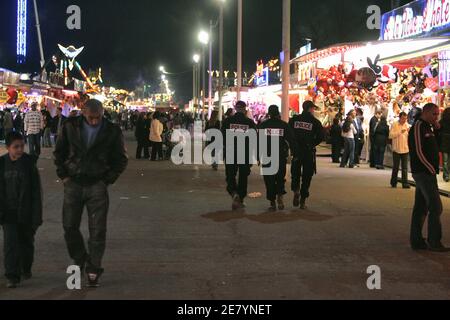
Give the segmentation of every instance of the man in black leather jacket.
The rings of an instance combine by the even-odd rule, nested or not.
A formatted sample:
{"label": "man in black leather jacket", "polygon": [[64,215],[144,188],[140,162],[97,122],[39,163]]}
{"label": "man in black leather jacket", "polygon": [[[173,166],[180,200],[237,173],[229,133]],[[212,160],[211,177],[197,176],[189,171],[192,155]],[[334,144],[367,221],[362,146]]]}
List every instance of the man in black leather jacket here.
{"label": "man in black leather jacket", "polygon": [[[58,139],[54,154],[58,177],[64,182],[63,224],[65,233],[65,238],[69,253],[75,264],[86,270],[90,286],[98,286],[98,281],[103,271],[101,264],[105,249],[107,218],[109,203],[108,186],[114,183],[127,167],[128,159],[124,144],[123,136],[120,128],[105,118],[102,104],[97,100],[88,100],[85,105],[82,116],[68,119],[63,126],[61,135]],[[79,229],[83,211],[87,206],[90,234],[88,245],[90,249],[86,250],[83,237]]]}

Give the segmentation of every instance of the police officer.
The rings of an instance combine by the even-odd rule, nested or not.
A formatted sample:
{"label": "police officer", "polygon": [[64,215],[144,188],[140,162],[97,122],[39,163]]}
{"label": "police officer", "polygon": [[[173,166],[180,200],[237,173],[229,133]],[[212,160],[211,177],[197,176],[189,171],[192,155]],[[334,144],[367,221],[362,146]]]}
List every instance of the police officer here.
{"label": "police officer", "polygon": [[[298,158],[293,160],[291,168],[292,182],[292,190],[294,193],[294,199],[293,203],[294,207],[300,206],[301,209],[306,209],[306,201],[309,196],[309,190],[313,176],[316,172],[316,147],[324,140],[324,131],[321,122],[314,117],[314,111],[316,107],[312,101],[306,101],[303,105],[303,114],[294,116],[290,121],[289,125],[293,130],[298,149]],[[301,188],[300,185],[300,179],[301,183]]]}
{"label": "police officer", "polygon": [[[245,207],[244,200],[247,195],[248,176],[250,175],[251,171],[252,161],[250,151],[250,141],[249,136],[253,135],[256,140],[255,145],[257,144],[257,139],[256,126],[253,120],[249,119],[246,115],[247,109],[247,105],[242,101],[238,101],[235,106],[236,114],[229,117],[223,122],[222,129],[225,145],[224,151],[226,172],[227,192],[231,195],[233,200],[232,205],[233,210],[241,209]],[[231,133],[235,136],[243,135],[245,139],[245,147],[243,148],[237,143],[235,137],[233,141],[227,141],[227,133]],[[234,148],[234,159],[228,159],[227,154],[232,151],[228,148]],[[243,155],[245,156],[245,161],[243,163],[239,163],[238,158]],[[235,180],[238,175],[238,181]],[[257,151],[256,149],[255,149],[255,156]],[[246,154],[238,154],[244,152]]]}
{"label": "police officer", "polygon": [[[283,197],[286,193],[285,188],[285,181],[287,161],[290,149],[295,159],[297,156],[297,150],[293,132],[287,123],[281,120],[278,106],[272,104],[268,110],[269,119],[259,125],[259,139],[267,139],[267,143],[265,145],[267,148],[267,156],[273,160],[278,161],[279,165],[277,174],[271,175],[264,175],[264,179],[267,193],[267,198],[270,202],[270,210],[276,210],[278,205],[278,210],[284,210],[285,207]],[[272,139],[278,139],[279,151],[278,149],[276,155],[271,154],[271,149]],[[273,162],[265,164],[263,160],[263,167],[268,167],[274,164]],[[262,145],[260,140],[260,146]]]}

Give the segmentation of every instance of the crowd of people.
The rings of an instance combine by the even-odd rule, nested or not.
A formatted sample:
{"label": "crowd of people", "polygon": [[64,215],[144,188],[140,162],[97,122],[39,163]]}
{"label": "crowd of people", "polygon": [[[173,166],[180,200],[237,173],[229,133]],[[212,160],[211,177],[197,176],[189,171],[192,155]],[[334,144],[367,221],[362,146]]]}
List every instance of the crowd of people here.
{"label": "crowd of people", "polygon": [[[366,159],[372,169],[385,170],[385,157],[386,151],[389,145],[392,152],[392,171],[391,186],[396,189],[398,182],[398,174],[401,167],[401,181],[403,188],[409,189],[408,176],[409,151],[408,142],[408,137],[411,127],[422,113],[422,109],[416,105],[407,113],[397,108],[394,117],[382,107],[376,107],[372,117],[367,121],[363,109],[357,108],[349,111],[345,117],[335,116],[328,132],[332,150],[332,162],[340,165],[341,168],[352,168],[359,167],[363,153],[364,147],[368,150]],[[439,124],[440,132],[438,143],[439,149],[443,156],[443,182],[450,182],[450,109],[445,109]]]}
{"label": "crowd of people", "polygon": [[[63,109],[59,106],[56,110],[56,113],[53,117],[45,106],[41,106],[40,111],[38,111],[39,104],[33,103],[28,110],[20,111],[19,110],[13,111],[11,109],[7,108],[0,112],[0,141],[5,141],[7,135],[11,132],[21,133],[25,137],[25,141],[29,144],[30,150],[30,155],[39,157],[41,152],[41,148],[51,148],[55,146],[58,135],[66,118],[62,113]],[[70,117],[75,117],[79,115],[76,110],[70,113]]]}
{"label": "crowd of people", "polygon": [[[46,146],[51,145],[48,135],[55,136],[56,146],[53,154],[57,175],[64,185],[63,222],[64,237],[70,257],[77,266],[86,273],[89,287],[97,287],[103,273],[102,262],[106,245],[107,220],[109,204],[108,186],[116,182],[127,166],[128,158],[121,126],[127,126],[125,122],[116,123],[110,122],[101,102],[92,99],[85,102],[82,113],[64,119],[59,108],[56,117],[50,117],[46,110],[38,111],[35,103],[25,115],[23,129],[12,128],[10,111],[6,110],[2,121],[8,153],[0,158],[0,223],[3,227],[5,251],[5,273],[8,288],[16,288],[22,280],[31,279],[34,253],[34,236],[43,222],[42,191],[37,163],[41,136]],[[317,108],[310,100],[303,104],[303,112],[284,122],[281,118],[278,106],[270,106],[264,120],[258,124],[248,116],[246,102],[238,101],[233,109],[227,110],[222,125],[218,120],[218,113],[213,113],[205,128],[221,129],[224,140],[225,171],[227,190],[232,200],[232,211],[245,208],[244,200],[248,195],[248,179],[252,169],[248,133],[260,131],[258,145],[270,145],[274,138],[278,141],[279,151],[269,156],[279,163],[276,172],[263,173],[267,199],[272,211],[285,209],[287,158],[292,154],[291,171],[291,190],[293,194],[293,206],[305,209],[313,177],[317,172],[316,149],[325,139],[325,131],[321,123],[314,115]],[[407,188],[407,163],[410,158],[412,175],[416,183],[416,193],[411,225],[410,244],[413,250],[449,251],[442,245],[442,227],[440,219],[443,210],[437,179],[440,169],[440,151],[450,146],[450,109],[446,110],[441,118],[439,106],[429,103],[418,112],[409,126],[407,113],[399,113],[399,117],[390,128],[382,111],[377,109],[370,123],[369,143],[371,147],[370,166],[383,170],[384,151],[390,138],[394,153],[394,167],[391,183],[394,188],[397,184],[397,173],[402,163],[402,185]],[[162,113],[157,111],[151,114],[125,112],[116,119],[136,118],[135,123],[123,130],[134,128],[138,144],[136,158],[142,158],[161,159],[164,131],[191,127],[193,120],[190,115]],[[344,153],[341,160],[341,147],[333,144],[333,160],[342,167],[353,167],[359,160],[364,143],[363,112],[353,109],[342,122],[336,116],[331,132],[331,142],[344,141]],[[89,237],[87,248],[80,228],[83,210],[86,206],[88,215]],[[227,131],[244,136],[244,149],[235,139],[229,144]],[[444,179],[449,180],[449,149],[444,150]],[[428,239],[423,238],[422,231],[428,216]],[[270,167],[271,163],[258,158],[262,167]],[[244,162],[237,160],[239,152],[245,152]],[[28,141],[29,154],[25,153],[25,136]],[[234,159],[225,156],[232,152]],[[150,144],[152,148],[151,157],[148,149]]]}

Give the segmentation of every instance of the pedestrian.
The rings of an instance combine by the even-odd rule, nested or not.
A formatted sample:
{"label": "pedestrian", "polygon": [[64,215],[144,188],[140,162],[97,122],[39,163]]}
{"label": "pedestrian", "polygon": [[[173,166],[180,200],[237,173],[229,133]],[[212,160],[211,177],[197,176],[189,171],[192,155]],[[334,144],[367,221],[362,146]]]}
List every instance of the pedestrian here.
{"label": "pedestrian", "polygon": [[224,119],[226,119],[234,115],[235,114],[235,110],[232,108],[228,108],[224,115]]}
{"label": "pedestrian", "polygon": [[52,118],[50,112],[46,109],[44,108],[41,113],[42,113],[44,123],[43,136],[42,135],[43,141],[43,147],[46,148],[51,148],[52,146],[51,138]]}
{"label": "pedestrian", "polygon": [[23,120],[20,112],[18,111],[17,111],[13,120],[14,130],[16,132],[22,133],[23,135]]}
{"label": "pedestrian", "polygon": [[55,146],[59,136],[60,136],[62,132],[62,128],[65,121],[66,121],[66,117],[62,114],[62,110],[63,111],[61,107],[58,107],[56,112],[56,116],[52,119],[52,132],[54,136]]}
{"label": "pedestrian", "polygon": [[123,130],[128,131],[128,112],[125,110],[124,110],[121,115],[122,128]]}
{"label": "pedestrian", "polygon": [[330,129],[330,134],[332,149],[332,162],[340,164],[341,153],[343,144],[342,129],[340,125],[338,117],[333,119],[333,124]]}
{"label": "pedestrian", "polygon": [[4,133],[5,137],[11,132],[14,130],[14,127],[12,114],[9,108],[6,108],[5,110],[3,122]]}
{"label": "pedestrian", "polygon": [[[213,111],[209,120],[206,124],[205,129],[207,131],[212,129],[219,130],[220,132],[221,126],[219,119],[218,121],[219,112],[217,111]],[[218,169],[218,165],[216,161],[213,161],[212,167],[216,172]],[[215,150],[213,150],[212,154],[213,160],[215,157]],[[207,143],[207,145],[214,143],[214,139]]]}
{"label": "pedestrian", "polygon": [[[268,160],[272,160],[268,163],[260,158],[263,168],[268,168],[275,165],[274,162],[278,163],[278,171],[274,174],[264,174],[264,178],[267,194],[267,200],[270,201],[270,207],[269,209],[273,211],[277,209],[277,204],[279,210],[284,210],[285,206],[283,197],[286,193],[285,187],[286,167],[290,149],[295,159],[298,157],[297,148],[292,130],[287,123],[281,120],[278,106],[272,104],[268,110],[269,119],[261,123],[259,127],[259,139],[266,139],[266,142],[260,141],[259,146],[264,145],[267,147],[267,151]],[[273,139],[278,139],[277,144],[280,150],[276,150],[276,154],[271,154]]]}
{"label": "pedestrian", "polygon": [[[67,119],[63,126],[61,135],[58,139],[54,154],[55,162],[58,176],[64,184],[63,224],[68,251],[75,264],[87,273],[89,286],[96,288],[99,284],[99,279],[103,273],[102,262],[105,250],[107,226],[107,219],[109,204],[108,186],[113,185],[127,167],[128,159],[124,144],[124,139],[120,127],[103,118],[104,109],[101,102],[92,98],[86,102],[81,116]],[[88,250],[86,250],[84,241],[80,228],[84,207],[87,207],[89,230]]]}
{"label": "pedestrian", "polygon": [[[439,125],[438,120],[440,113],[439,107],[434,104],[430,103],[425,105],[420,117],[413,125],[409,133],[409,144],[411,167],[413,178],[416,183],[416,189],[415,202],[412,217],[410,242],[413,250],[428,250],[439,252],[448,251],[441,242],[442,238],[442,227],[440,217],[443,211],[443,207],[439,191],[437,180],[440,167],[438,142],[436,136],[436,129]],[[428,218],[428,241],[426,242],[422,235],[422,230],[427,216]]]}
{"label": "pedestrian", "polygon": [[354,161],[355,165],[359,166],[360,164],[360,160],[362,152],[365,142],[365,133],[363,125],[364,121],[364,115],[362,109],[358,108],[356,110],[355,108],[354,120],[354,124],[356,131],[356,133],[354,137],[355,141],[355,152]]}
{"label": "pedestrian", "polygon": [[342,132],[342,136],[344,140],[344,151],[341,162],[340,167],[344,168],[348,165],[349,168],[353,169],[355,165],[355,136],[357,133],[354,122],[354,112],[353,110],[349,112],[347,117],[343,124]]}
{"label": "pedestrian", "polygon": [[440,150],[443,156],[443,179],[446,183],[450,181],[450,108],[448,108],[443,111],[441,122],[440,120],[439,144]]}
{"label": "pedestrian", "polygon": [[3,126],[4,118],[4,111],[0,110],[0,140],[5,140],[4,130]]}
{"label": "pedestrian", "polygon": [[389,127],[385,116],[382,116],[379,121],[375,128],[373,139],[374,156],[374,160],[375,168],[379,170],[384,170],[384,161],[385,153],[389,137]]}
{"label": "pedestrian", "polygon": [[[225,119],[222,125],[222,133],[225,145],[224,152],[227,189],[232,198],[232,210],[236,210],[245,208],[244,200],[247,196],[248,190],[248,178],[251,173],[252,160],[251,149],[257,152],[254,145],[250,146],[250,136],[254,133],[256,138],[256,126],[253,121],[246,117],[247,107],[246,103],[242,101],[238,101],[235,106],[236,113]],[[237,141],[246,141],[244,146],[237,143],[236,140],[230,141],[231,136],[237,136]],[[235,154],[233,158],[230,154]],[[238,161],[238,157],[242,161]]]}
{"label": "pedestrian", "polygon": [[29,280],[32,276],[32,268],[34,257],[34,238],[38,227],[42,225],[42,192],[39,174],[36,164],[36,158],[24,153],[24,148],[25,144],[23,135],[18,132],[10,132],[6,137],[6,144],[8,153],[0,158],[0,223],[3,227],[4,239],[4,265],[8,288],[16,288],[22,280]]}
{"label": "pedestrian", "polygon": [[309,191],[312,179],[317,170],[316,165],[316,148],[324,139],[324,130],[320,121],[314,117],[314,112],[317,107],[310,100],[303,103],[303,113],[300,115],[296,115],[290,120],[289,125],[293,131],[299,154],[299,158],[292,162],[291,168],[292,182],[291,187],[294,194],[294,199],[293,203],[294,207],[300,206],[301,209],[306,209],[306,201],[310,195]]}
{"label": "pedestrian", "polygon": [[394,123],[390,131],[389,137],[392,141],[393,161],[393,167],[391,180],[391,184],[392,188],[396,188],[398,183],[398,174],[401,163],[402,173],[402,185],[405,190],[410,188],[408,181],[408,165],[409,149],[408,142],[409,126],[407,122],[408,118],[408,114],[401,112],[399,116],[399,120]]}
{"label": "pedestrian", "polygon": [[41,152],[40,140],[41,138],[41,132],[44,127],[44,120],[42,115],[37,109],[37,103],[33,103],[31,106],[31,111],[26,112],[24,123],[24,129],[28,140],[29,154],[33,156],[39,157]]}
{"label": "pedestrian", "polygon": [[377,110],[374,115],[371,119],[369,123],[369,132],[370,150],[369,161],[371,169],[376,167],[375,160],[375,151],[374,144],[375,131],[378,125],[382,115],[382,111],[381,110]]}
{"label": "pedestrian", "polygon": [[151,161],[154,161],[159,160],[163,158],[162,147],[163,143],[162,139],[162,135],[164,130],[164,127],[160,120],[161,119],[161,115],[159,111],[155,111],[153,115],[153,119],[151,123],[149,139],[150,139],[152,147],[151,157]]}
{"label": "pedestrian", "polygon": [[136,122],[135,135],[137,142],[136,159],[142,159],[142,151],[144,155],[144,159],[150,159],[149,148],[150,140],[149,142],[150,126],[150,121],[149,121],[146,113],[141,113],[138,118]]}

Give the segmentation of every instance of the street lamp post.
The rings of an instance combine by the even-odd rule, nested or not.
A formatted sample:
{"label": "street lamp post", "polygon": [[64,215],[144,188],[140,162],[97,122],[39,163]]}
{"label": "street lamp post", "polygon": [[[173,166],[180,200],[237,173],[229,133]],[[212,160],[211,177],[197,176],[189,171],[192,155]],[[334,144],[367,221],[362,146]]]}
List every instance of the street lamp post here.
{"label": "street lamp post", "polygon": [[237,55],[237,100],[241,100],[241,96],[242,76],[242,34],[243,30],[242,23],[243,13],[242,4],[242,0],[238,0],[238,32]]}
{"label": "street lamp post", "polygon": [[198,109],[198,102],[199,86],[198,84],[199,72],[198,68],[200,60],[200,55],[196,54],[193,57],[194,64],[193,65],[193,95],[194,113],[196,110],[196,105]]}
{"label": "street lamp post", "polygon": [[204,122],[205,118],[205,112],[204,108],[205,106],[206,86],[206,46],[209,42],[210,41],[208,32],[202,31],[201,31],[198,36],[198,40],[202,45],[202,119]]}
{"label": "street lamp post", "polygon": [[[212,39],[210,39],[209,44],[209,76],[208,93],[208,97],[209,101],[208,106],[208,118],[209,118],[213,109],[212,98],[212,50]],[[210,35],[212,35],[214,25],[212,20],[210,20]]]}
{"label": "street lamp post", "polygon": [[223,109],[222,105],[223,93],[223,71],[224,73],[223,66],[223,48],[224,26],[224,4],[225,0],[221,0],[220,7],[219,28],[219,121],[222,122],[223,118]]}
{"label": "street lamp post", "polygon": [[282,118],[285,122],[289,120],[289,99],[290,77],[290,42],[291,38],[290,35],[291,29],[290,25],[291,17],[291,0],[283,0],[283,45],[282,78]]}

